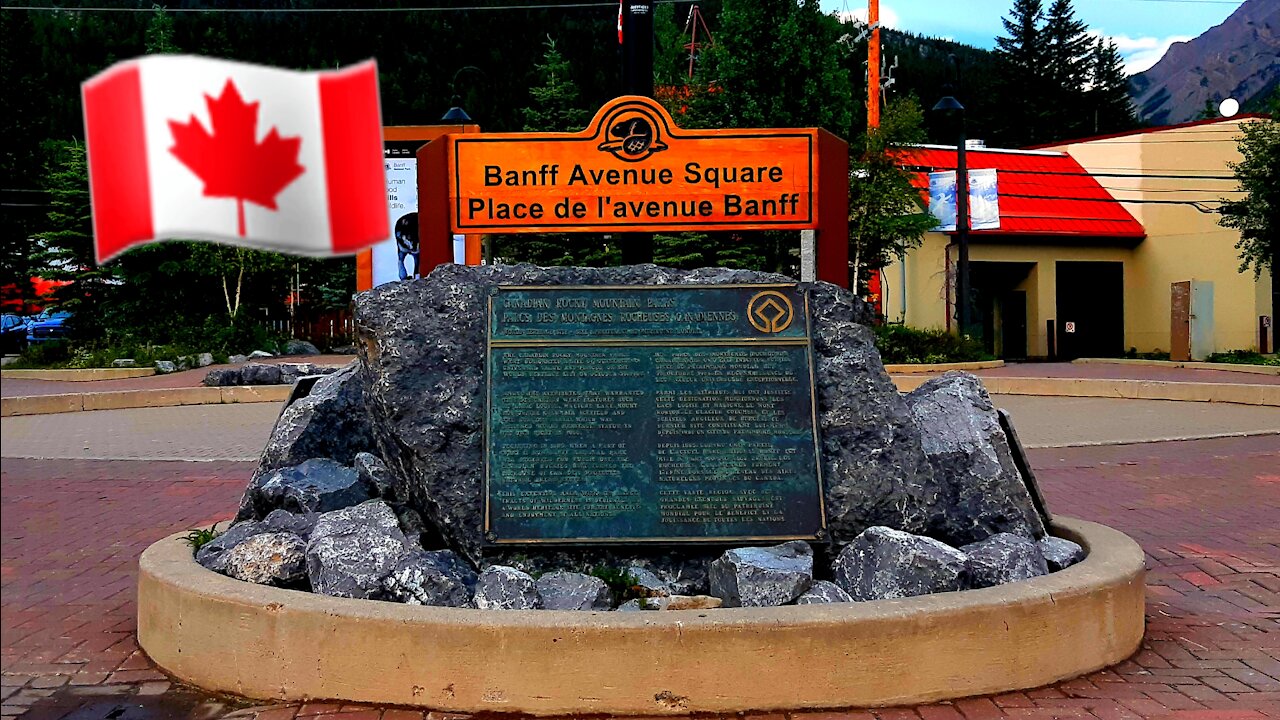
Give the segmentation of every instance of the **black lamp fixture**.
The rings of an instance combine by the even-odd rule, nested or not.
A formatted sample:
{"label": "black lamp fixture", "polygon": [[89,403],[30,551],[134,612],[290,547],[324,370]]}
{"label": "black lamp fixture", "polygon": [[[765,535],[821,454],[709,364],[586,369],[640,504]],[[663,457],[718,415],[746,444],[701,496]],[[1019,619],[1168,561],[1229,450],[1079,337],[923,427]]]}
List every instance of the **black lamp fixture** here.
{"label": "black lamp fixture", "polygon": [[456,71],[451,81],[451,106],[441,119],[442,122],[449,124],[464,124],[473,123],[472,119],[461,106],[461,97],[458,91],[458,80],[463,73],[469,71],[477,73],[484,77],[484,72],[477,67],[468,65],[460,68]]}
{"label": "black lamp fixture", "polygon": [[[968,233],[969,229],[968,184],[964,107],[954,96],[953,86],[948,82],[943,88],[944,96],[931,108],[934,112],[954,118],[958,127],[958,142],[956,148],[956,240],[958,248],[957,274],[955,288],[957,325],[961,336],[965,335],[969,328],[970,313],[969,302],[970,286]],[[955,56],[951,54],[949,62],[956,71],[957,83],[959,78],[959,71]]]}

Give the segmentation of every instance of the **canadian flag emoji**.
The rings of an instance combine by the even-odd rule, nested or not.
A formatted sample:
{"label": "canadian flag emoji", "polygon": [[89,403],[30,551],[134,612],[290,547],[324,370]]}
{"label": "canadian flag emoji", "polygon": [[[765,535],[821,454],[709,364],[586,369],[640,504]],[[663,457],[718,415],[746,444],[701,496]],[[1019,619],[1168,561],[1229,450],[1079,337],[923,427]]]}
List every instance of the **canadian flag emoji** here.
{"label": "canadian flag emoji", "polygon": [[310,255],[335,255],[355,252],[389,237],[376,63],[369,61],[334,72],[299,72],[193,56],[150,56],[117,64],[82,84],[96,253],[99,264],[137,244],[160,239],[200,239]]}

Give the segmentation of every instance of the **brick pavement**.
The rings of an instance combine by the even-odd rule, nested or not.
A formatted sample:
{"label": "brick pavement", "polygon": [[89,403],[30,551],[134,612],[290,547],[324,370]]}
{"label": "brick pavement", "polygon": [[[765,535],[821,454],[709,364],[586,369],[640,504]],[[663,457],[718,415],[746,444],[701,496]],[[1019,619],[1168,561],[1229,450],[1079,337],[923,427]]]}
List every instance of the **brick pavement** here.
{"label": "brick pavement", "polygon": [[[1045,688],[918,707],[830,713],[752,714],[747,720],[837,720],[846,718],[922,720],[1008,718],[1239,720],[1280,717],[1280,444],[1274,436],[1121,446],[1035,450],[1030,453],[1053,510],[1104,523],[1127,532],[1142,544],[1148,555],[1148,631],[1141,651],[1116,667]],[[390,708],[318,703],[239,707],[225,699],[205,699],[168,682],[137,649],[132,633],[136,557],[148,543],[180,529],[206,525],[229,514],[253,466],[247,463],[48,461],[6,459],[3,463],[0,578],[0,669],[3,673],[3,716],[32,720],[129,720],[160,717],[205,720],[220,716],[249,720],[447,720],[458,716]],[[102,704],[102,697],[122,699],[120,705]]]}

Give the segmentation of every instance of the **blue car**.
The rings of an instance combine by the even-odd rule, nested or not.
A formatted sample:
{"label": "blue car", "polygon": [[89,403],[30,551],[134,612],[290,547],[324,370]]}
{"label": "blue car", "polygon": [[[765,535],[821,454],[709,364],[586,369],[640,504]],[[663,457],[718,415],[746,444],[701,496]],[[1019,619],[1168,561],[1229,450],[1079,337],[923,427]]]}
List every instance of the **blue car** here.
{"label": "blue car", "polygon": [[20,316],[6,313],[0,319],[0,351],[7,353],[19,353],[26,345],[27,319]]}
{"label": "blue car", "polygon": [[47,310],[32,318],[27,328],[26,340],[29,344],[61,339],[65,337],[65,322],[72,316],[72,312]]}

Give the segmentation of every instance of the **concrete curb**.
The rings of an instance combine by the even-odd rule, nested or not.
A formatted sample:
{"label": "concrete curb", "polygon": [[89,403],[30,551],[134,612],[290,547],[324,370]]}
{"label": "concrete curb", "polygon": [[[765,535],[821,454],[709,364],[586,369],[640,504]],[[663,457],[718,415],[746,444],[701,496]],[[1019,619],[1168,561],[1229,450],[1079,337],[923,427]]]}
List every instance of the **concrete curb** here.
{"label": "concrete curb", "polygon": [[1005,363],[1002,359],[992,361],[983,361],[933,364],[886,364],[884,367],[887,373],[894,374],[941,373],[954,370],[965,371],[969,372],[974,371],[1004,367]]}
{"label": "concrete curb", "polygon": [[62,394],[9,397],[0,399],[0,417],[4,417],[113,409],[180,406],[185,405],[220,404],[259,402],[281,402],[287,399],[292,390],[292,385],[268,386],[197,387]]}
{"label": "concrete curb", "polygon": [[[1262,406],[1280,407],[1280,385],[1177,382],[1118,379],[1014,377],[981,376],[981,380],[990,394],[998,394],[1161,400],[1202,402],[1218,402]],[[901,392],[913,391],[929,379],[925,377],[899,375],[892,378]]]}
{"label": "concrete curb", "polygon": [[1171,361],[1119,358],[1080,358],[1072,361],[1076,364],[1110,364],[1195,369],[1258,374],[1280,376],[1280,366],[1251,365],[1245,364]]}
{"label": "concrete curb", "polygon": [[0,377],[7,379],[21,379],[55,381],[80,382],[137,378],[154,376],[156,372],[154,367],[138,367],[134,368],[97,368],[75,369],[14,369],[0,370]]}
{"label": "concrete curb", "polygon": [[693,713],[860,707],[918,703],[1042,686],[1103,668],[1125,659],[1139,647],[1144,631],[1144,558],[1141,548],[1124,534],[1101,525],[1063,517],[1054,530],[1088,548],[1088,559],[1060,573],[995,588],[868,603],[638,613],[474,610],[343,599],[244,583],[214,573],[196,564],[180,533],[155,543],[141,555],[138,594],[138,636],[141,647],[168,673],[207,690],[276,701],[343,700],[468,712],[673,716]]}

